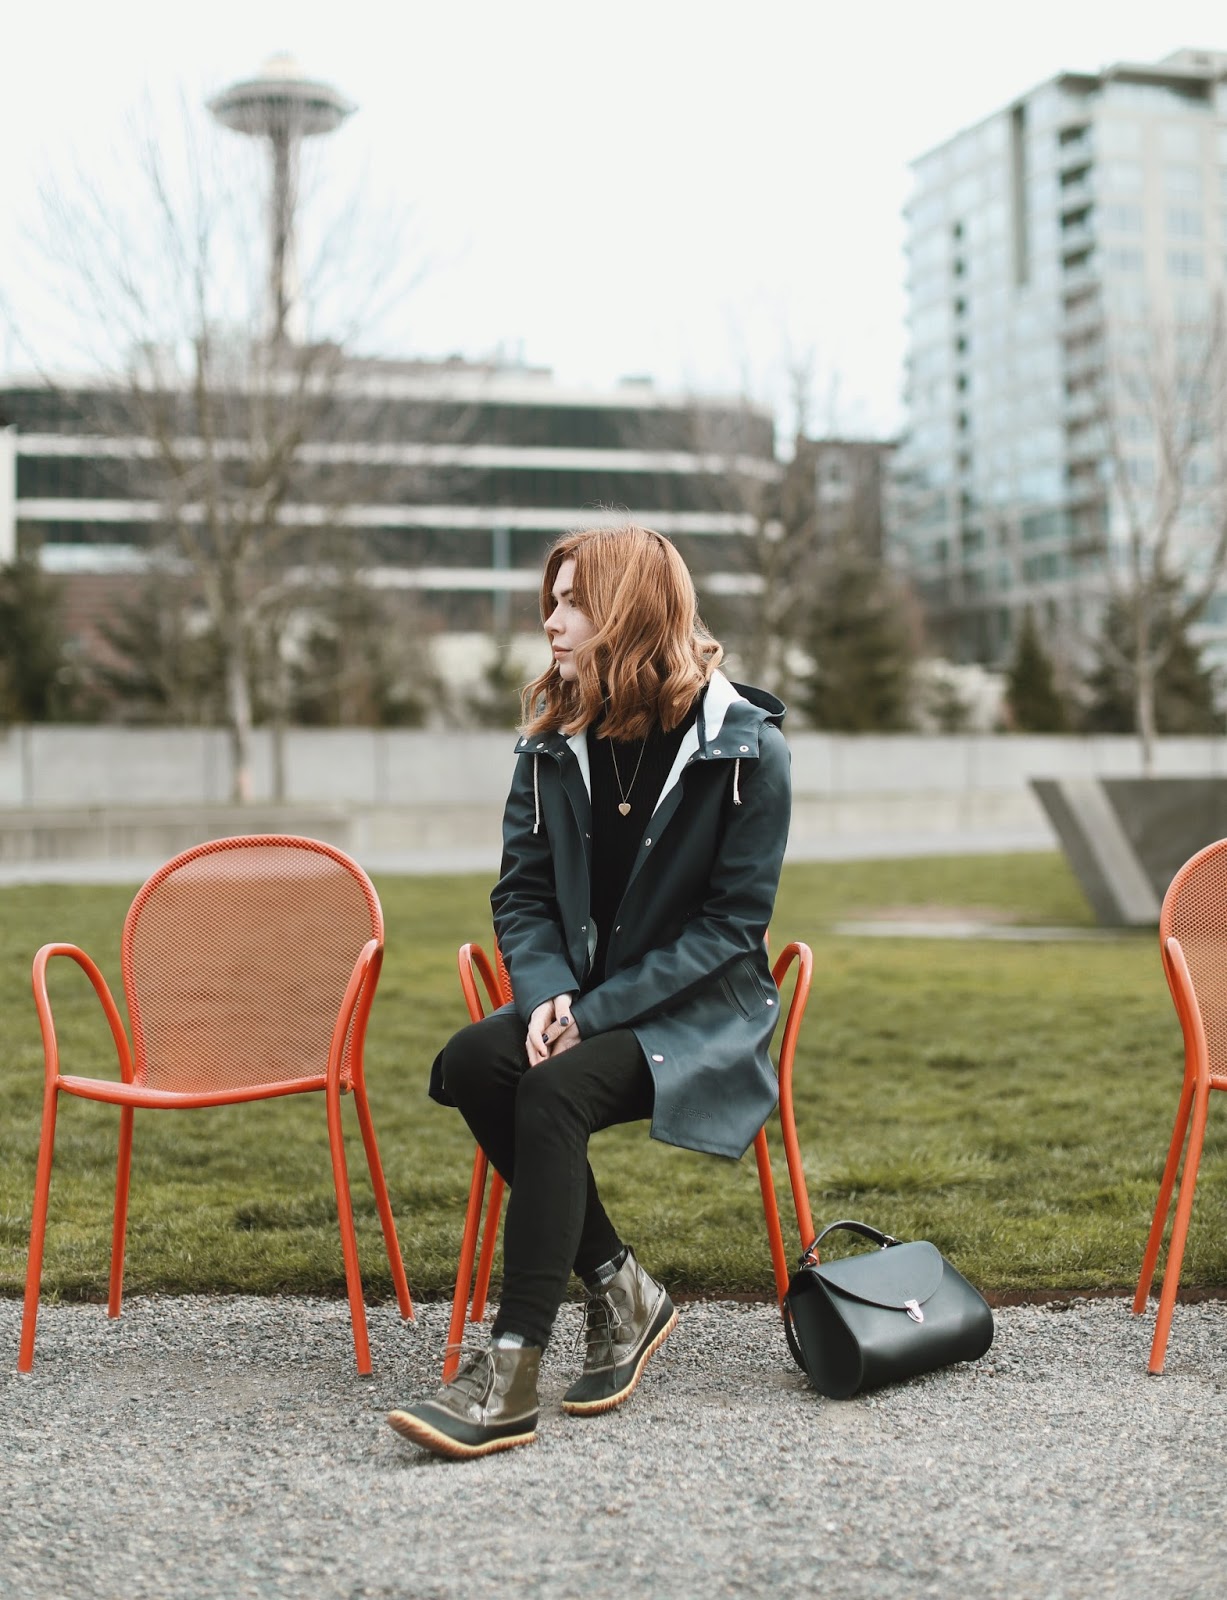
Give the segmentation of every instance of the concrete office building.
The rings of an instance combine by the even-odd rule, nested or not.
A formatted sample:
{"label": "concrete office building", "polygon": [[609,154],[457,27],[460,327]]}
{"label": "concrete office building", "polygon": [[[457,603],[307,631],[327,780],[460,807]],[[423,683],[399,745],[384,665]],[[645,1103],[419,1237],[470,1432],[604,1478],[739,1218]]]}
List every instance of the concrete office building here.
{"label": "concrete office building", "polygon": [[[909,316],[905,433],[899,450],[894,552],[910,569],[940,638],[955,658],[1000,664],[1007,658],[1023,611],[1031,606],[1048,636],[1075,656],[1085,651],[1102,611],[1109,561],[1119,560],[1128,525],[1121,485],[1154,495],[1163,470],[1152,424],[1111,397],[1116,364],[1172,328],[1205,343],[1227,280],[1227,53],[1185,50],[1153,65],[1122,63],[1098,73],[1062,73],[917,160],[906,216]],[[1182,562],[1194,568],[1212,539],[1214,516],[1205,493],[1187,495],[1176,536]],[[1200,638],[1220,657],[1227,652],[1227,597],[1218,597],[1203,621]],[[1204,489],[1215,466],[1201,456],[1188,467]]]}
{"label": "concrete office building", "polygon": [[[541,556],[555,536],[572,527],[633,516],[673,537],[693,567],[701,596],[736,595],[745,583],[741,546],[755,526],[743,485],[777,478],[772,416],[742,403],[662,393],[645,380],[589,391],[562,387],[547,370],[457,361],[439,363],[357,360],[345,362],[309,435],[295,453],[282,525],[302,531],[303,561],[325,536],[342,541],[351,565],[380,590],[415,593],[417,614],[442,635],[535,627]],[[171,511],[157,481],[156,442],[143,432],[123,386],[89,379],[0,378],[0,562],[20,551],[36,551],[45,570],[66,577],[73,625],[86,633],[120,593],[132,591],[168,533]],[[229,470],[241,474],[248,449],[238,402],[236,437],[223,443]],[[199,507],[179,504],[173,514],[199,520]],[[182,414],[191,433],[191,401],[185,387]],[[192,456],[190,436],[179,453]]]}

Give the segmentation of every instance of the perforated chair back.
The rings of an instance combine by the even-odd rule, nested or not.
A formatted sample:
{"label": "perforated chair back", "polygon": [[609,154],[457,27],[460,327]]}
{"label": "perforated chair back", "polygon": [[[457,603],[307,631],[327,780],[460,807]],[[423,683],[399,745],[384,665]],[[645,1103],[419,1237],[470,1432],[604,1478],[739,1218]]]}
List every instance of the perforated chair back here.
{"label": "perforated chair back", "polygon": [[1174,1194],[1175,1211],[1151,1349],[1149,1371],[1156,1376],[1163,1371],[1204,1139],[1211,1091],[1227,1089],[1227,839],[1204,847],[1181,867],[1170,884],[1161,907],[1159,934],[1163,969],[1182,1030],[1184,1045],[1184,1074],[1173,1127],[1133,1303],[1135,1314],[1146,1308]]}
{"label": "perforated chair back", "polygon": [[1177,873],[1167,891],[1161,911],[1159,933],[1165,971],[1182,1024],[1187,1029],[1192,1019],[1186,1019],[1183,1009],[1187,1000],[1172,964],[1174,955],[1169,949],[1169,938],[1179,942],[1204,1031],[1208,1069],[1217,1086],[1227,1086],[1227,839],[1213,844],[1194,855]]}
{"label": "perforated chair back", "polygon": [[[135,1081],[152,1089],[205,1092],[313,1079],[326,1073],[333,1032],[357,958],[370,939],[383,940],[383,917],[373,885],[357,865],[324,843],[271,835],[214,841],[181,854],[156,872],[137,894],[125,923],[122,948],[123,977],[132,1027]],[[352,1028],[341,1075],[346,1084],[352,1076]]]}
{"label": "perforated chair back", "polygon": [[[117,1106],[120,1118],[108,1311],[115,1318],[121,1311],[135,1110],[198,1109],[312,1092],[322,1092],[358,1372],[372,1371],[341,1111],[343,1097],[354,1104],[398,1306],[404,1319],[414,1315],[366,1089],[363,1041],[383,959],[383,917],[374,888],[358,864],[328,844],[298,836],[258,835],[210,841],[183,852],[157,871],[138,892],[125,921],[120,952],[132,1034],[131,1044],[108,984],[92,959],[74,943],[46,943],[34,956],[32,980],[44,1050],[44,1098],[18,1365],[23,1372],[32,1367],[59,1097],[61,1093]],[[75,961],[93,985],[116,1047],[119,1078],[63,1073],[47,981],[48,964],[59,957]]]}

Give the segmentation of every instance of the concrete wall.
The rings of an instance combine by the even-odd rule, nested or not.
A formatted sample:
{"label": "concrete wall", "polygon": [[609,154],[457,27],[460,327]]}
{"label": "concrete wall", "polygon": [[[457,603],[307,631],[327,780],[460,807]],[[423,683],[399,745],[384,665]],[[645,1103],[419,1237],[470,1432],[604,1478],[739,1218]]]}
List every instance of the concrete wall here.
{"label": "concrete wall", "polygon": [[[0,862],[111,857],[156,861],[207,836],[248,831],[309,831],[373,861],[419,867],[436,856],[446,869],[467,861],[482,867],[497,859],[500,813],[515,756],[511,732],[449,734],[355,729],[288,731],[282,749],[285,795],[273,797],[274,737],[264,729],[255,735],[253,804],[242,811],[229,806],[231,756],[224,731],[32,726],[0,730]],[[1051,738],[999,736],[835,736],[802,732],[792,735],[794,787],[793,859],[867,853],[904,854],[916,849],[1054,848],[1056,839],[1028,780],[1139,776],[1138,744],[1132,738]],[[1219,739],[1160,740],[1156,765],[1160,775],[1227,776],[1227,741]]]}
{"label": "concrete wall", "polygon": [[[795,793],[808,798],[1023,793],[1031,776],[1122,777],[1141,775],[1137,741],[1126,737],[939,736],[836,736],[801,731],[790,736]],[[258,729],[253,740],[253,801],[312,806],[375,807],[502,803],[515,756],[512,732],[442,734],[417,731],[351,729],[293,730],[284,734],[285,793],[274,797],[272,734]],[[211,729],[150,729],[40,725],[0,729],[0,808],[199,805],[228,803],[230,791],[230,754],[226,733]],[[1227,739],[1164,739],[1157,744],[1156,775],[1227,776]]]}

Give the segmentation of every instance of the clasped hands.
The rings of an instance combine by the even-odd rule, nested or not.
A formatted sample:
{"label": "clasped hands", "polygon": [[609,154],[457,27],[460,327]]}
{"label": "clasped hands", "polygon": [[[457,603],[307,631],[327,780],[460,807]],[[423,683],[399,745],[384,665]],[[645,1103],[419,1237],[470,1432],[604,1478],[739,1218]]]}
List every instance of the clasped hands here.
{"label": "clasped hands", "polygon": [[526,1049],[530,1068],[562,1053],[580,1042],[580,1035],[571,1015],[571,995],[563,994],[540,1004],[531,1015],[526,1042]]}

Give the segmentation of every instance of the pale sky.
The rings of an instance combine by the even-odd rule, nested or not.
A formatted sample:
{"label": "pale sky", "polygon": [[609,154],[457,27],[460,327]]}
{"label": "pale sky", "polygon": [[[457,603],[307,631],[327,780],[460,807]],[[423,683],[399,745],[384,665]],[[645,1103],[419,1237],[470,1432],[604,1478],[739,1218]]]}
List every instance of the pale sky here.
{"label": "pale sky", "polygon": [[373,205],[412,211],[413,249],[428,269],[382,330],[383,354],[481,357],[502,349],[578,385],[607,385],[626,375],[651,375],[663,387],[741,392],[777,404],[789,361],[811,355],[818,376],[816,425],[885,433],[899,427],[904,307],[901,209],[909,189],[908,161],[1057,72],[1160,57],[1180,47],[1227,48],[1227,10],[1216,0],[1038,0],[1013,8],[981,0],[624,0],[606,6],[551,0],[349,0],[315,8],[299,0],[212,0],[208,6],[171,6],[160,0],[66,1],[7,10],[0,126],[0,292],[20,332],[0,321],[0,371],[27,367],[25,343],[53,365],[59,330],[35,311],[39,264],[24,235],[38,214],[38,179],[76,166],[115,182],[111,152],[141,99],[197,102],[284,49],[360,106],[328,144],[329,171],[342,180],[360,174]]}

